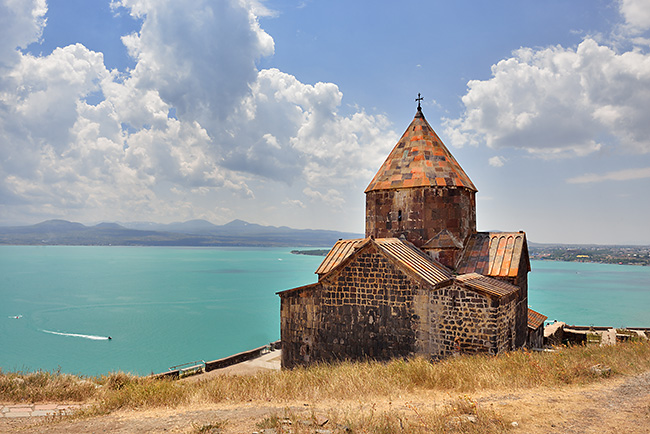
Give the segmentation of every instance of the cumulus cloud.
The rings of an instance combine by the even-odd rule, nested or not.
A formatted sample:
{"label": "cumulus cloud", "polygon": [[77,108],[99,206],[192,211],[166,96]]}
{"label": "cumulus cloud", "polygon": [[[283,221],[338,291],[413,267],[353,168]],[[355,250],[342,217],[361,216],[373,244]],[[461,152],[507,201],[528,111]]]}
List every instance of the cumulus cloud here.
{"label": "cumulus cloud", "polygon": [[632,51],[619,54],[610,48],[599,44],[591,39],[586,39],[575,49],[557,46],[539,50],[524,48],[515,51],[513,57],[501,61],[492,67],[492,78],[484,81],[474,80],[468,83],[468,93],[462,98],[466,111],[462,118],[447,121],[447,132],[455,145],[484,143],[493,148],[519,148],[542,157],[587,155],[604,147],[603,138],[607,138],[608,143],[615,143],[632,152],[650,153],[650,144],[647,140],[650,129],[649,114],[645,107],[650,97],[650,56],[638,51]]}
{"label": "cumulus cloud", "polygon": [[603,174],[595,174],[591,173],[567,179],[567,183],[579,184],[590,183],[594,183],[606,181],[623,181],[636,180],[650,178],[650,167],[645,168],[625,169],[624,170],[614,171]]}
{"label": "cumulus cloud", "polygon": [[627,28],[629,51],[620,52],[591,38],[586,38],[576,47],[553,46],[541,49],[521,48],[513,52],[512,57],[503,60],[492,66],[492,77],[487,80],[472,80],[468,82],[468,90],[462,99],[466,111],[460,118],[446,120],[446,132],[455,146],[484,143],[489,147],[522,149],[538,157],[549,158],[587,155],[608,146],[620,147],[625,153],[649,153],[650,115],[646,108],[650,95],[650,56],[642,48],[633,45],[645,39],[632,37],[631,33],[638,35],[650,28],[650,3],[645,0],[620,0],[619,9]]}
{"label": "cumulus cloud", "polygon": [[139,32],[123,36],[123,43],[137,63],[132,70],[121,72],[107,70],[102,55],[79,44],[58,48],[45,57],[25,54],[18,50],[41,37],[46,7],[44,0],[24,1],[0,0],[0,97],[0,212],[8,219],[26,215],[104,220],[127,220],[136,214],[139,219],[176,220],[198,216],[215,220],[232,213],[222,204],[234,198],[256,198],[254,189],[263,179],[293,188],[295,196],[279,199],[300,208],[306,199],[317,200],[316,205],[341,207],[349,195],[352,181],[369,179],[396,137],[385,117],[369,115],[362,111],[345,116],[338,114],[343,95],[334,83],[305,84],[277,69],[257,70],[256,62],[274,52],[273,39],[261,29],[257,16],[270,13],[256,0],[189,1],[118,0],[111,6],[124,9],[143,23]]}
{"label": "cumulus cloud", "polygon": [[274,49],[272,38],[261,29],[251,9],[244,8],[238,1],[199,1],[189,2],[170,0],[122,0],[116,4],[130,10],[133,16],[143,20],[141,32],[123,37],[123,42],[137,62],[131,78],[139,90],[155,90],[165,102],[176,109],[180,119],[196,120],[206,127],[211,125],[214,120],[224,120],[228,115],[232,107],[248,93],[249,84],[255,80],[257,73],[255,63],[260,57],[272,54]]}
{"label": "cumulus cloud", "polygon": [[337,114],[343,95],[334,83],[303,84],[291,75],[275,69],[267,69],[259,72],[257,79],[251,86],[251,93],[229,119],[228,130],[233,138],[222,137],[224,164],[232,170],[261,174],[272,179],[290,182],[298,178],[302,179],[314,188],[325,184],[349,184],[351,179],[370,179],[396,136],[388,130],[390,122],[382,115],[373,116],[360,111],[348,117]]}

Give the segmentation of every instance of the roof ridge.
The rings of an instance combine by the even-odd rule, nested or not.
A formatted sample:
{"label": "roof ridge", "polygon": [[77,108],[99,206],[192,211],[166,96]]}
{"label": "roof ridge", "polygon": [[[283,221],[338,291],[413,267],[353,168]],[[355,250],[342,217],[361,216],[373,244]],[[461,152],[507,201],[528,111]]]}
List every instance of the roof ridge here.
{"label": "roof ridge", "polygon": [[[416,246],[408,241],[395,238],[378,238],[371,241],[389,256],[434,286],[442,282],[453,278],[453,274],[450,269],[432,258]],[[389,239],[392,242],[382,242]],[[403,250],[408,248],[408,251]]]}

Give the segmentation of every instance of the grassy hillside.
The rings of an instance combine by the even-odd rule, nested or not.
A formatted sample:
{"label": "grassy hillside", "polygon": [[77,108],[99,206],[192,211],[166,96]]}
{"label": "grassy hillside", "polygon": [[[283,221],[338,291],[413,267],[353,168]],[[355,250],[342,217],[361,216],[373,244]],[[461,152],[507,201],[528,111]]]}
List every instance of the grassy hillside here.
{"label": "grassy hillside", "polygon": [[[353,414],[330,414],[330,425],[355,432],[449,432],[449,424],[463,426],[463,430],[451,432],[505,432],[511,429],[510,421],[504,420],[492,409],[480,406],[468,396],[479,391],[507,391],[539,387],[561,388],[568,385],[589,384],[609,376],[633,375],[650,371],[650,344],[645,341],[605,347],[591,346],[564,348],[556,352],[537,352],[519,351],[497,356],[463,356],[434,363],[422,359],[398,360],[387,363],[371,362],[323,365],[289,371],[260,373],[254,376],[218,376],[205,381],[192,382],[151,379],[116,373],[100,377],[85,378],[49,372],[22,373],[0,372],[0,401],[5,403],[78,402],[88,404],[84,417],[106,414],[119,410],[137,410],[211,404],[247,404],[251,402],[290,402],[353,401],[364,402],[381,397],[391,400],[400,395],[441,391],[457,398],[433,411],[415,412],[416,417],[404,418],[400,412],[389,409]],[[291,423],[291,414],[276,414],[263,419],[260,426],[282,431],[283,424]],[[302,432],[294,426],[293,432]]]}

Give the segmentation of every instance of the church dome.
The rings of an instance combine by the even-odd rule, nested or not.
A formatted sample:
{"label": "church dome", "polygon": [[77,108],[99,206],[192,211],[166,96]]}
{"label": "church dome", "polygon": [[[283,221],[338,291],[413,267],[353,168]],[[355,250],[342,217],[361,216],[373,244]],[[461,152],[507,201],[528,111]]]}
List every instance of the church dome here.
{"label": "church dome", "polygon": [[378,190],[386,190],[416,187],[463,187],[476,192],[476,188],[470,179],[452,155],[426,120],[419,106],[415,117],[403,135],[366,189],[365,193]]}

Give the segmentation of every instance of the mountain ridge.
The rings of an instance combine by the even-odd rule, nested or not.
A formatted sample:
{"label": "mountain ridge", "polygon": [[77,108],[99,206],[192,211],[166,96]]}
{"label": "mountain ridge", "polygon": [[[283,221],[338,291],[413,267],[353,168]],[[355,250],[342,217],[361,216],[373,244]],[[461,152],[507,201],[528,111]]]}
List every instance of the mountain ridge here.
{"label": "mountain ridge", "polygon": [[138,246],[186,246],[190,247],[231,246],[294,246],[298,247],[327,246],[333,245],[339,238],[358,238],[364,235],[354,233],[316,229],[294,229],[286,227],[265,226],[237,219],[223,225],[216,225],[201,219],[163,224],[148,222],[125,223],[121,222],[104,222],[91,226],[60,219],[51,219],[33,225],[21,226],[0,226],[0,244],[21,245],[93,245]]}

